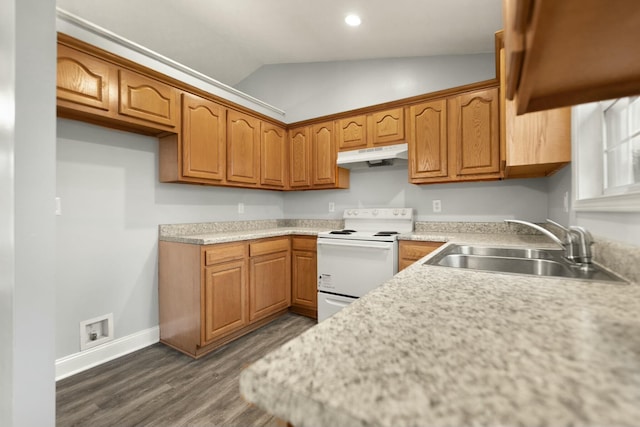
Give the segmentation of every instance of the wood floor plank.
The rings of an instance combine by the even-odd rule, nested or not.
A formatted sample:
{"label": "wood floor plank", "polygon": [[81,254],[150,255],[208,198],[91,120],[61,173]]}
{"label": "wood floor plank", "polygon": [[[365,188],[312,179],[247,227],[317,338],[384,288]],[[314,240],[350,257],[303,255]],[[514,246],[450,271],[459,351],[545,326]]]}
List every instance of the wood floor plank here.
{"label": "wood floor plank", "polygon": [[159,343],[58,382],[56,395],[57,427],[78,426],[100,427],[105,426],[151,426],[155,427],[204,426],[278,426],[276,418],[243,400],[239,392],[238,379],[242,369],[272,350],[298,335],[316,323],[311,319],[293,314],[286,314],[267,325],[222,347],[198,360],[194,360],[183,354]]}

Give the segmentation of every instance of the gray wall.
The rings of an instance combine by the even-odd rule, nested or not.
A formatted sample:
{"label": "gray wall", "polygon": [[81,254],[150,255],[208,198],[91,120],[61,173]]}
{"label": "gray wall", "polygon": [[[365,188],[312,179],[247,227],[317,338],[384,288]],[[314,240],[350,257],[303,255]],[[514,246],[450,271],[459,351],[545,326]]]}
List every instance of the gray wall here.
{"label": "gray wall", "polygon": [[10,427],[55,426],[54,341],[55,337],[54,312],[55,308],[54,253],[55,234],[53,208],[55,177],[55,54],[56,50],[55,17],[55,2],[50,0],[2,0],[0,6],[0,123],[0,425]]}
{"label": "gray wall", "polygon": [[[320,211],[322,218],[340,218],[344,209],[352,207],[413,207],[419,221],[501,221],[507,218],[518,218],[533,221],[543,221],[547,214],[546,179],[533,179],[462,183],[415,185],[408,183],[407,168],[399,169],[379,167],[373,169],[352,171],[350,189],[344,190],[293,192],[285,194],[284,212],[287,218],[310,218],[317,217]],[[441,200],[442,206],[442,213],[432,213],[432,201],[436,199]],[[336,212],[329,214],[327,205],[334,201]]]}
{"label": "gray wall", "polygon": [[236,88],[286,111],[285,121],[289,123],[422,94],[489,79],[495,78],[495,65],[494,54],[485,54],[425,57],[296,64],[265,65],[238,84]]}
{"label": "gray wall", "polygon": [[[62,216],[56,217],[57,247],[56,271],[57,277],[55,289],[58,302],[56,321],[56,358],[79,352],[79,321],[114,312],[115,337],[119,338],[158,325],[157,284],[157,224],[283,218],[283,197],[281,192],[158,183],[158,140],[154,138],[104,128],[70,120],[58,119],[57,194],[62,200]],[[245,202],[245,215],[237,214],[237,202]]]}
{"label": "gray wall", "polygon": [[[571,202],[572,198],[571,194],[571,172],[572,174],[571,164],[569,164],[547,179],[549,207],[548,205],[548,218],[565,226],[571,225]],[[565,211],[564,202],[565,193],[568,193],[569,201],[569,212]]]}

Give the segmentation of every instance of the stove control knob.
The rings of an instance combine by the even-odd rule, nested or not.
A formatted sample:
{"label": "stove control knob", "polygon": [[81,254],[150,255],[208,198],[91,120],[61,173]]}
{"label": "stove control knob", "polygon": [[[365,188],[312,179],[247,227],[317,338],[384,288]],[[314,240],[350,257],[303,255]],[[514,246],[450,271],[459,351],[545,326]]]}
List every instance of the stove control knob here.
{"label": "stove control knob", "polygon": [[393,215],[397,216],[399,214],[399,210],[398,209],[394,209],[393,211]]}
{"label": "stove control knob", "polygon": [[360,213],[356,210],[355,210],[351,212],[353,213],[352,214],[356,216]]}
{"label": "stove control knob", "polygon": [[377,216],[378,214],[378,210],[376,209],[375,208],[372,212],[373,216]]}
{"label": "stove control knob", "polygon": [[405,209],[403,209],[401,213],[401,215],[405,216],[407,214],[407,210]]}

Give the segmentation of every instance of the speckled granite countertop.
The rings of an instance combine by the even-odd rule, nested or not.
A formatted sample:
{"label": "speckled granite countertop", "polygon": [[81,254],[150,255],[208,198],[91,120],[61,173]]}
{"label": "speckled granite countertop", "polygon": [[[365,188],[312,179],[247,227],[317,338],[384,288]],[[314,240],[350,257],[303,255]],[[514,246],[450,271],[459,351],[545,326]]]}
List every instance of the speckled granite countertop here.
{"label": "speckled granite countertop", "polygon": [[[419,261],[350,306],[248,367],[241,375],[240,388],[246,399],[296,426],[456,426],[489,425],[551,426],[570,425],[609,426],[638,425],[640,419],[640,285],[619,285],[490,273],[423,265]],[[475,244],[518,245],[528,243],[538,247],[549,245],[542,236],[490,235],[424,231],[401,237],[414,240],[445,240]]]}

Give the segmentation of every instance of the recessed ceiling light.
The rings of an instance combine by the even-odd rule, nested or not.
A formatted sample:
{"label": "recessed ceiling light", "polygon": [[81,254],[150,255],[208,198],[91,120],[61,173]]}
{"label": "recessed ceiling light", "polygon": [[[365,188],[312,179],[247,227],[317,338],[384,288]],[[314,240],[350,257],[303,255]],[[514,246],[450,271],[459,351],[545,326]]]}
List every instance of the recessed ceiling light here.
{"label": "recessed ceiling light", "polygon": [[345,22],[350,26],[358,26],[361,24],[361,20],[359,16],[354,14],[351,14],[345,17]]}

